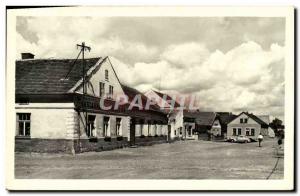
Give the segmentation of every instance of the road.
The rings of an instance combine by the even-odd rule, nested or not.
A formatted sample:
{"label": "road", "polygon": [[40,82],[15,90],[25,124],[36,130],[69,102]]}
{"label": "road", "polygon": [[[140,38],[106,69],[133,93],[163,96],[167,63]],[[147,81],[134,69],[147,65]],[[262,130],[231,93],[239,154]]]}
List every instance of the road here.
{"label": "road", "polygon": [[[127,148],[110,151],[84,153],[75,155],[57,154],[42,154],[16,153],[15,158],[15,174],[16,178],[42,179],[266,179],[270,174],[276,163],[277,159],[274,155],[276,140],[269,139],[263,142],[263,147],[258,147],[258,143],[253,143],[243,144],[220,142],[202,141],[180,141],[169,144],[160,144],[149,146],[134,148]],[[276,168],[269,179],[283,179],[283,158],[280,158]]]}

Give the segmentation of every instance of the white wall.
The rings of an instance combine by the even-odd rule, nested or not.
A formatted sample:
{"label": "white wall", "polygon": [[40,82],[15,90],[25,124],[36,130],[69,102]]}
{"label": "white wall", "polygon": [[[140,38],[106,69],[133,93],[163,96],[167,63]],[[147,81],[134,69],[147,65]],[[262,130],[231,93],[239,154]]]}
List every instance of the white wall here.
{"label": "white wall", "polygon": [[[75,112],[73,103],[31,103],[27,105],[22,105],[16,104],[16,113],[31,113],[30,132],[31,138],[55,139],[64,139],[68,138],[73,137],[74,132],[73,132],[75,124],[74,114]],[[16,124],[16,135],[18,135],[18,124]],[[17,114],[16,117],[17,120]]]}
{"label": "white wall", "polygon": [[[244,114],[242,114],[227,125],[227,137],[232,136],[233,136],[233,128],[241,128],[241,133],[242,135],[246,135],[246,128],[254,128],[255,130],[255,135],[253,136],[248,136],[252,138],[257,138],[261,130],[261,125],[251,118],[247,116],[247,115],[243,113]],[[247,123],[240,123],[240,119],[242,118],[246,118],[248,119]]]}
{"label": "white wall", "polygon": [[[99,97],[99,91],[100,87],[99,86],[99,82],[101,82],[105,83],[105,95],[109,93],[109,85],[113,86],[113,91],[114,95],[124,95],[123,89],[122,88],[118,80],[108,59],[106,59],[100,66],[100,68],[94,73],[93,74],[89,81],[89,83],[91,84],[87,85],[87,94],[93,95],[94,96]],[[107,82],[105,79],[105,70],[108,70],[109,75],[108,73],[109,78]],[[82,93],[82,87],[80,87],[76,92]]]}

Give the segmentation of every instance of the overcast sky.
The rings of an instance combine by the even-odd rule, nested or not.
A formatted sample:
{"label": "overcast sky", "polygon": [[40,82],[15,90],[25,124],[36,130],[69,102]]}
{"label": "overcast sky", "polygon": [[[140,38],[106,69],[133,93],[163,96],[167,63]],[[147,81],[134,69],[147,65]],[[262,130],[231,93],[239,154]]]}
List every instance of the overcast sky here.
{"label": "overcast sky", "polygon": [[210,111],[231,111],[237,113],[244,111],[253,112],[257,114],[268,114],[282,118],[284,114],[284,60],[285,38],[285,18],[236,18],[179,18],[163,18],[159,17],[151,18],[124,18],[114,17],[110,18],[86,17],[17,17],[17,58],[20,58],[20,52],[33,52],[37,58],[76,58],[78,51],[75,44],[85,41],[87,45],[91,46],[92,50],[86,57],[110,56],[121,82],[143,91],[154,88],[167,92],[196,95],[198,104],[201,110]]}

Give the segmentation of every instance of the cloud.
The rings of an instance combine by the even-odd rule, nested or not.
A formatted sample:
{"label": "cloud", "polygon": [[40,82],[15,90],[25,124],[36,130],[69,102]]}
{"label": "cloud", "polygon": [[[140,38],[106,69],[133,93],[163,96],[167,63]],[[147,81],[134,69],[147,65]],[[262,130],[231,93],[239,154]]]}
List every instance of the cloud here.
{"label": "cloud", "polygon": [[192,94],[197,95],[198,104],[201,110],[220,111],[231,111],[235,112],[250,111],[262,114],[268,112],[274,116],[284,116],[284,53],[285,22],[283,18],[220,18],[174,18],[170,17],[160,18],[127,18],[67,17],[20,17],[17,21],[17,57],[22,52],[33,52],[37,58],[73,58],[77,56],[76,44],[85,41],[92,49],[87,57],[109,56],[122,83],[136,88],[144,92],[152,88],[177,94],[187,95]]}
{"label": "cloud", "polygon": [[137,63],[132,66],[121,63],[123,65],[116,64],[117,73],[127,73],[122,75],[122,81],[126,82],[144,92],[152,88],[165,90],[166,92],[175,91],[183,95],[190,94],[195,94],[198,98],[200,109],[214,111],[231,111],[235,112],[248,111],[253,111],[261,113],[266,112],[269,107],[278,115],[283,115],[284,99],[284,47],[277,44],[272,44],[268,50],[264,50],[260,45],[252,41],[242,43],[242,44],[225,53],[218,50],[209,54],[205,49],[206,58],[198,58],[198,51],[204,51],[201,43],[197,44],[193,43],[191,48],[181,55],[193,59],[184,61],[185,58],[170,58],[174,54],[179,51],[184,51],[184,49],[188,49],[189,43],[168,47],[161,57],[160,61],[153,63]]}
{"label": "cloud", "polygon": [[204,45],[192,42],[188,43],[186,43],[175,45],[170,45],[162,55],[161,58],[166,60],[175,65],[177,65],[181,67],[185,67],[187,65],[191,65],[195,66],[196,65],[200,66],[209,55],[209,51],[208,50]]}

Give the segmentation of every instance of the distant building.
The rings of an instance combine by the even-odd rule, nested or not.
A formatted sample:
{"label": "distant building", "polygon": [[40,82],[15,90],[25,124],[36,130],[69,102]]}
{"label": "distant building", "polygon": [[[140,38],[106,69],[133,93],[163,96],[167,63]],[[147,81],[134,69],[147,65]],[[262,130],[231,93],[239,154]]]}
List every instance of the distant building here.
{"label": "distant building", "polygon": [[208,132],[212,129],[214,121],[216,117],[216,113],[212,112],[203,112],[196,110],[179,110],[172,113],[169,119],[169,121],[171,124],[171,129],[173,133],[174,131],[174,137],[180,139],[199,139],[200,134],[205,134],[205,137],[207,137]]}
{"label": "distant building", "polygon": [[[215,119],[218,119],[221,126],[221,136],[224,137],[226,136],[227,132],[227,125],[230,121],[236,117],[236,115],[235,115],[230,112],[217,112],[217,118]],[[219,131],[218,134],[220,134]]]}
{"label": "distant building", "polygon": [[[261,134],[263,134],[263,136],[269,136],[270,138],[274,138],[275,136],[275,131],[269,126],[267,130]],[[256,116],[259,118],[267,124],[269,125],[270,123],[270,116],[268,115],[258,115],[260,116]]]}
{"label": "distant building", "polygon": [[257,137],[260,133],[264,133],[267,132],[268,126],[268,124],[267,124],[259,118],[253,114],[245,112],[242,112],[237,116],[230,121],[227,126],[227,137],[237,136],[240,135],[244,135],[248,137],[253,139],[257,139]]}
{"label": "distant building", "polygon": [[150,90],[146,92],[145,95],[149,99],[155,101],[156,103],[164,112],[169,113],[171,111],[180,107],[180,104],[174,99],[169,95],[161,92],[159,92],[155,90]]}

